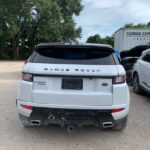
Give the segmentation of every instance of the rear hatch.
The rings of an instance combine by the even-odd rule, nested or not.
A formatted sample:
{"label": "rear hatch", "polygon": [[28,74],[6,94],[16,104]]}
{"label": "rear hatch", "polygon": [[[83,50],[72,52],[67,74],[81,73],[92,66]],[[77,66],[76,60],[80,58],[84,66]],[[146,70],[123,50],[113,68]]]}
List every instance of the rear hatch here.
{"label": "rear hatch", "polygon": [[92,49],[91,47],[84,47],[76,48],[72,47],[66,48],[43,47],[36,50],[36,54],[33,59],[29,66],[29,72],[33,74],[33,84],[32,99],[33,103],[50,104],[56,106],[61,106],[65,105],[72,106],[105,106],[112,105],[113,99],[112,81],[112,77],[118,75],[118,70],[115,64],[114,58],[112,54],[113,52],[111,48],[104,48],[106,47]]}

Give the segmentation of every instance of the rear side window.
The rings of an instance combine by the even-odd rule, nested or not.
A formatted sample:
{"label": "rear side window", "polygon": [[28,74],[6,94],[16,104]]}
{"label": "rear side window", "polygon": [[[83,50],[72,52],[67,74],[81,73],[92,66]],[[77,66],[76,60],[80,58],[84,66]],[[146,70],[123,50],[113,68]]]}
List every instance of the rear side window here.
{"label": "rear side window", "polygon": [[143,60],[150,63],[150,53],[146,54],[143,58]]}
{"label": "rear side window", "polygon": [[30,57],[29,57],[27,61],[32,62],[36,54],[36,52],[34,50],[33,52]]}
{"label": "rear side window", "polygon": [[106,47],[105,49],[104,47],[100,49],[82,48],[45,48],[40,48],[36,50],[36,54],[32,62],[35,63],[41,63],[58,64],[79,64],[96,65],[115,65],[115,61],[113,55],[109,50],[108,52]]}

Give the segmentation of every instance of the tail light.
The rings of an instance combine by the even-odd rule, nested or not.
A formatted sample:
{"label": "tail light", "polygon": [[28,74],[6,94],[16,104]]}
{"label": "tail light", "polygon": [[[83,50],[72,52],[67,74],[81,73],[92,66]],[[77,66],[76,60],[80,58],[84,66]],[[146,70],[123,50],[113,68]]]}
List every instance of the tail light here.
{"label": "tail light", "polygon": [[33,75],[28,73],[24,73],[23,71],[22,76],[22,80],[32,82],[33,80]]}
{"label": "tail light", "polygon": [[119,108],[117,109],[112,109],[111,112],[114,113],[120,112],[124,110],[126,108]]}
{"label": "tail light", "polygon": [[32,106],[26,105],[21,105],[21,107],[25,109],[32,110]]}
{"label": "tail light", "polygon": [[126,79],[126,78],[125,74],[124,76],[119,76],[113,77],[112,83],[114,84],[118,84],[125,83]]}

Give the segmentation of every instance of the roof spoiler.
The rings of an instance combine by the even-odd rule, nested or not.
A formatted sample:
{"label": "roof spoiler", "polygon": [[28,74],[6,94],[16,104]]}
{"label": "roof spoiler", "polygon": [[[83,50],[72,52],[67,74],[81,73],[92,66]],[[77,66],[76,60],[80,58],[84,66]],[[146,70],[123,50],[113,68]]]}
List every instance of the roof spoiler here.
{"label": "roof spoiler", "polygon": [[150,52],[150,49],[148,49],[144,51],[143,50],[142,55],[143,55],[148,52]]}
{"label": "roof spoiler", "polygon": [[93,49],[98,50],[109,53],[113,53],[115,52],[113,48],[112,47],[108,45],[98,44],[55,44],[47,43],[49,44],[44,43],[46,44],[40,44],[36,46],[36,50],[40,49],[44,49],[43,48],[45,49],[49,48],[62,50],[61,49],[65,50],[63,49],[71,49],[69,50],[74,49],[78,50],[81,49],[88,49],[86,50],[90,49],[88,50]]}

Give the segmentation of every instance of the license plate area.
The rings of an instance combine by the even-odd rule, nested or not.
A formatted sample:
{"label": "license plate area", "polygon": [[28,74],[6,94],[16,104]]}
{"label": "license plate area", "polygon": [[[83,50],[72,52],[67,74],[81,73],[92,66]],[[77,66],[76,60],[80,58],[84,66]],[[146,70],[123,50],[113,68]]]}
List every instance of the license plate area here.
{"label": "license plate area", "polygon": [[83,79],[79,79],[65,78],[66,79],[62,79],[62,89],[66,89],[75,90],[82,90],[83,88]]}

